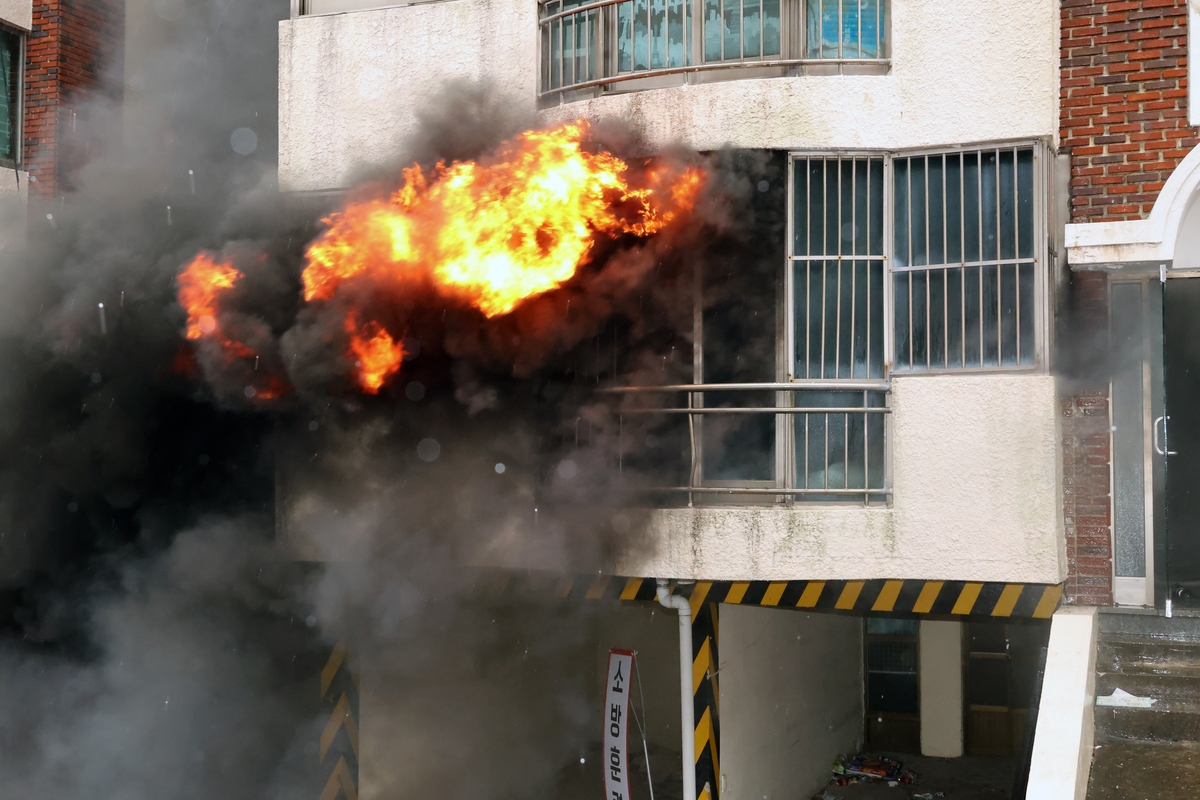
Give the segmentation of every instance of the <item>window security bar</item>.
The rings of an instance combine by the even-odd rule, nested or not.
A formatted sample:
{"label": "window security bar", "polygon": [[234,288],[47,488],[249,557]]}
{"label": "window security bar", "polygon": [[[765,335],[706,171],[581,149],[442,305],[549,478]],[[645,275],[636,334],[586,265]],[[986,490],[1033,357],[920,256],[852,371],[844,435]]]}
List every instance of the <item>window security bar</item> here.
{"label": "window security bar", "polygon": [[[809,65],[886,65],[886,0],[594,0],[545,0],[539,9],[541,81],[539,99],[560,102],[567,93],[631,81],[744,68],[788,70]],[[640,88],[656,88],[663,83],[651,81]]]}
{"label": "window security bar", "polygon": [[895,369],[900,371],[963,368],[1026,368],[1036,365],[1035,288],[1037,284],[1034,151],[1032,147],[996,147],[894,159],[895,257],[891,267],[894,283]]}
{"label": "window security bar", "polygon": [[[891,493],[888,478],[886,447],[891,409],[885,404],[889,385],[886,381],[860,381],[855,388],[843,382],[811,381],[796,383],[699,384],[650,387],[623,387],[606,390],[628,396],[619,411],[619,469],[623,469],[626,436],[635,435],[626,424],[626,418],[645,421],[657,417],[669,424],[672,418],[687,417],[686,443],[687,475],[685,485],[653,487],[649,493],[687,493],[690,507],[698,496],[725,495],[773,496],[780,502],[834,502],[854,500],[867,504],[886,502]],[[741,427],[751,415],[767,416],[767,422],[783,421],[790,434],[784,438],[784,473],[768,481],[709,474],[721,472],[719,462],[731,452],[735,460],[753,446]],[[633,396],[670,392],[687,394],[687,406],[630,407]],[[775,397],[774,405],[745,405],[745,394],[754,392]],[[728,400],[729,395],[742,395],[741,399]]]}

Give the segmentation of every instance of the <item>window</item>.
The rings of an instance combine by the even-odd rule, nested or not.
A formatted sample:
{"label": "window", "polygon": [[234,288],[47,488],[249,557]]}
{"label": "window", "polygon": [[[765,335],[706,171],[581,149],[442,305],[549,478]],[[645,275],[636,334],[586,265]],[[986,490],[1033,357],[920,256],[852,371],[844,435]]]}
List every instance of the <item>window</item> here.
{"label": "window", "polygon": [[845,59],[851,58],[873,59],[882,57],[884,0],[807,0],[806,47],[806,58]]}
{"label": "window", "polygon": [[[1029,369],[1038,366],[1044,314],[1044,259],[1039,258],[1044,231],[1035,145],[965,149],[920,155],[792,156],[792,232],[790,248],[791,380],[851,382],[884,378],[886,360],[894,372],[976,369]],[[890,221],[891,233],[885,234],[884,219]]]}
{"label": "window", "polygon": [[23,49],[23,35],[0,28],[0,81],[3,85],[3,90],[0,94],[0,161],[16,164],[21,162],[22,71],[24,58]]}
{"label": "window", "polygon": [[873,72],[886,67],[886,0],[592,0],[546,0],[540,4],[542,98],[561,102],[564,90],[593,92],[648,88],[700,79],[698,74],[750,66],[758,71],[726,74],[764,76],[763,69],[779,76],[812,68]]}
{"label": "window", "polygon": [[918,752],[920,744],[919,673],[919,624],[918,620],[868,617],[866,621],[865,652],[865,683],[868,745],[872,748],[894,750],[901,752]]}
{"label": "window", "polygon": [[1035,364],[1035,293],[1034,156],[1032,147],[987,149],[894,159],[894,200],[895,244],[893,266],[895,309],[895,370],[1031,366]]}
{"label": "window", "polygon": [[[884,376],[884,188],[885,166],[883,157],[815,157],[794,159],[792,174],[792,222],[790,276],[793,317],[792,377],[800,381],[882,380]],[[796,486],[811,490],[851,491],[884,488],[884,421],[885,393],[847,386],[845,392],[830,386],[796,393],[795,402],[798,407],[820,409],[793,414]],[[821,495],[809,495],[805,499],[832,499]]]}

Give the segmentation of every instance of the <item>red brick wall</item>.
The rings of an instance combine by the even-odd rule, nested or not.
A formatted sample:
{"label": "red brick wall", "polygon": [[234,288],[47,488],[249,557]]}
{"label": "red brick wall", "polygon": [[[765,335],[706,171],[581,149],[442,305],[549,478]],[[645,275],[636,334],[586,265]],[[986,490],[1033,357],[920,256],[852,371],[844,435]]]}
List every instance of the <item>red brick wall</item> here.
{"label": "red brick wall", "polygon": [[1061,146],[1071,153],[1071,221],[1075,223],[1143,218],[1149,213],[1158,194],[1173,169],[1200,140],[1186,122],[1186,40],[1188,0],[1130,0],[1119,2],[1097,2],[1093,0],[1061,0]]}
{"label": "red brick wall", "polygon": [[[1107,385],[1092,388],[1076,387],[1071,394],[1061,398],[1063,467],[1064,518],[1068,564],[1068,576],[1065,594],[1067,602],[1084,605],[1111,605],[1113,601],[1112,578],[1113,573],[1111,516],[1109,398]],[[1094,330],[1107,326],[1108,282],[1105,272],[1079,272],[1072,276],[1075,309],[1080,328]]]}
{"label": "red brick wall", "polygon": [[67,176],[86,156],[90,149],[86,140],[86,123],[81,134],[78,112],[87,102],[99,97],[119,98],[122,85],[120,71],[124,25],[124,3],[120,0],[35,0],[33,7],[33,29],[27,41],[25,100],[24,160],[35,181],[30,184],[31,196],[50,200],[68,189]]}

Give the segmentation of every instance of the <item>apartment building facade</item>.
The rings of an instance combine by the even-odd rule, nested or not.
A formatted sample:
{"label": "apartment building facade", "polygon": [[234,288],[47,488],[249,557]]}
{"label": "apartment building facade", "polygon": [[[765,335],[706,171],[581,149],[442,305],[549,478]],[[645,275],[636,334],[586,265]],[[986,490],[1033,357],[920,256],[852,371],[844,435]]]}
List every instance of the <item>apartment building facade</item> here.
{"label": "apartment building facade", "polygon": [[[943,756],[1020,753],[1048,619],[1061,604],[1163,606],[1172,586],[1186,590],[1187,544],[1173,544],[1158,530],[1171,515],[1167,451],[1186,434],[1164,409],[1160,335],[1166,276],[1187,274],[1192,149],[1196,143],[1186,115],[1186,4],[1181,0],[1104,3],[1034,0],[980,6],[896,0],[532,2],[457,0],[394,6],[367,0],[298,0],[280,30],[280,187],[298,193],[344,191],[364,168],[391,160],[450,79],[486,80],[495,96],[546,124],[576,119],[620,119],[654,147],[756,153],[766,159],[757,202],[783,221],[746,260],[736,303],[697,310],[691,383],[652,388],[685,427],[679,479],[646,504],[648,546],[617,553],[604,576],[565,584],[571,597],[652,601],[657,578],[693,600],[697,795],[755,798],[818,786],[834,754],[865,745]],[[758,360],[730,358],[734,330],[768,344]],[[1176,566],[1173,579],[1159,573],[1166,552]],[[1143,359],[1113,361],[1116,349]],[[803,742],[802,756],[779,742]]]}

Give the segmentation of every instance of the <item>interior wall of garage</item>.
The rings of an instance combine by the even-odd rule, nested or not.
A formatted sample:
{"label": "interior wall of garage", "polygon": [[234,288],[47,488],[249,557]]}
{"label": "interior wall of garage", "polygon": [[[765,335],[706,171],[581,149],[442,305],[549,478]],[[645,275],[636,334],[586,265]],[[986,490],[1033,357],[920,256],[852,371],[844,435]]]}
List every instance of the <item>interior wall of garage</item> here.
{"label": "interior wall of garage", "polygon": [[719,679],[721,718],[722,800],[784,800],[810,796],[828,780],[831,765],[837,754],[854,752],[860,745],[863,721],[862,618],[753,607],[724,605],[720,606]]}

